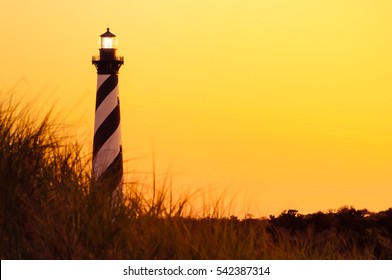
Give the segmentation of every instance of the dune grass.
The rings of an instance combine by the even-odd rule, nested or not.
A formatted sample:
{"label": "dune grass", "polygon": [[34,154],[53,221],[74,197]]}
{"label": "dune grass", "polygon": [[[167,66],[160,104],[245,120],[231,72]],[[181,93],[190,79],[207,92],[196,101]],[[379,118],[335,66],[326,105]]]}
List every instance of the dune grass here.
{"label": "dune grass", "polygon": [[[34,112],[7,99],[0,102],[0,258],[5,259],[363,259],[392,258],[391,232],[388,227],[392,217],[392,211],[383,213],[377,221],[363,228],[360,235],[355,227],[339,227],[340,215],[346,213],[351,221],[358,214],[346,208],[332,215],[320,213],[305,217],[295,212],[283,212],[282,216],[258,219],[249,218],[241,220],[236,217],[221,217],[213,216],[192,218],[186,210],[191,198],[187,197],[175,201],[168,187],[151,185],[152,196],[146,196],[137,183],[125,184],[128,193],[123,205],[112,205],[105,194],[99,193],[100,186],[90,180],[91,159],[82,153],[81,145],[59,134],[59,127],[48,114],[43,120],[38,121],[33,118]],[[362,213],[356,222],[362,223],[367,213]],[[376,223],[384,221],[382,228]]]}

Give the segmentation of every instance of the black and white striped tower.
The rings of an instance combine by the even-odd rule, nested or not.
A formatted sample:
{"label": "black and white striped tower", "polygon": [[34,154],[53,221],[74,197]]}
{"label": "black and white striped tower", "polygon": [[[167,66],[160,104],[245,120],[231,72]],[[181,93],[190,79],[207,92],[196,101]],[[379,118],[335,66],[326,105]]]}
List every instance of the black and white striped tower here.
{"label": "black and white striped tower", "polygon": [[106,189],[117,200],[122,197],[122,187],[123,165],[120,124],[120,109],[119,100],[118,73],[120,68],[124,62],[123,56],[117,56],[117,39],[115,35],[108,30],[100,36],[99,56],[93,56],[92,62],[96,67],[98,76],[97,81],[94,134],[93,149],[93,157],[92,176],[95,181],[102,184],[97,185]]}

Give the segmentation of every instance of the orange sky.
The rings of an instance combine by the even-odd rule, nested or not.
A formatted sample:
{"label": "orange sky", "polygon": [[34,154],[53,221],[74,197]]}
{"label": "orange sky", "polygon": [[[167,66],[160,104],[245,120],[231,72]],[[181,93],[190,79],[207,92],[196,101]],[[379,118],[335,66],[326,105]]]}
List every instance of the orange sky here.
{"label": "orange sky", "polygon": [[0,91],[4,93],[15,87],[18,95],[42,112],[55,105],[55,110],[69,126],[64,132],[78,137],[91,146],[94,115],[96,72],[90,56],[98,54],[98,37],[109,26],[119,39],[119,54],[125,56],[125,64],[120,71],[120,90],[124,154],[127,161],[125,168],[137,180],[149,180],[145,172],[152,172],[152,149],[159,174],[171,173],[173,190],[177,193],[198,190],[196,196],[204,195],[207,202],[216,199],[223,193],[231,212],[241,216],[248,211],[259,217],[277,213],[293,207],[303,213],[332,209],[346,205],[378,211],[392,206],[392,112],[392,70],[392,1],[333,0],[329,1],[305,0],[250,0],[244,1],[222,0],[78,1],[5,1],[0,11],[2,34],[0,58]]}

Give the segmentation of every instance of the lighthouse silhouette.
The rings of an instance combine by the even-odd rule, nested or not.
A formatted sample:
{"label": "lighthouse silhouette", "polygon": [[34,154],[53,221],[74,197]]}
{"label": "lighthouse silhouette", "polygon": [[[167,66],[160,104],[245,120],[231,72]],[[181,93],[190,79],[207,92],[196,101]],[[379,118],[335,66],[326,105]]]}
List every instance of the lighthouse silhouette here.
{"label": "lighthouse silhouette", "polygon": [[124,63],[124,58],[121,56],[117,56],[117,38],[107,27],[107,31],[100,36],[99,51],[99,56],[93,56],[92,63],[97,68],[97,84],[94,131],[93,150],[92,177],[97,187],[101,189],[104,193],[109,193],[115,202],[122,201],[123,167],[123,160],[121,140],[120,119],[120,109],[118,79],[118,73],[120,68]]}

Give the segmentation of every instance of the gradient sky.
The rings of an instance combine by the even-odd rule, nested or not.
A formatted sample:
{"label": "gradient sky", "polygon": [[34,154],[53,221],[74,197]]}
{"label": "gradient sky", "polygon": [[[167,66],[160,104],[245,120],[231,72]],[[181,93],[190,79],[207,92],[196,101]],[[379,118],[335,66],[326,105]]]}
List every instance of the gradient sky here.
{"label": "gradient sky", "polygon": [[125,168],[133,180],[149,182],[154,154],[158,178],[162,182],[168,173],[175,193],[196,192],[195,196],[204,197],[206,202],[216,201],[223,194],[226,210],[242,217],[246,211],[260,217],[279,213],[286,209],[296,209],[303,213],[334,209],[347,205],[377,211],[392,207],[392,68],[392,1],[334,0],[215,0],[73,1],[26,0],[22,1],[3,1],[0,11],[0,25],[2,29],[0,60],[0,90],[3,94],[12,91],[42,113],[54,106],[59,120],[66,124],[64,132],[84,141],[86,147],[91,147],[92,141],[96,84],[96,72],[90,56],[98,54],[98,38],[109,26],[119,39],[119,54],[125,56],[125,64],[120,71],[120,90],[124,155],[127,160]]}

